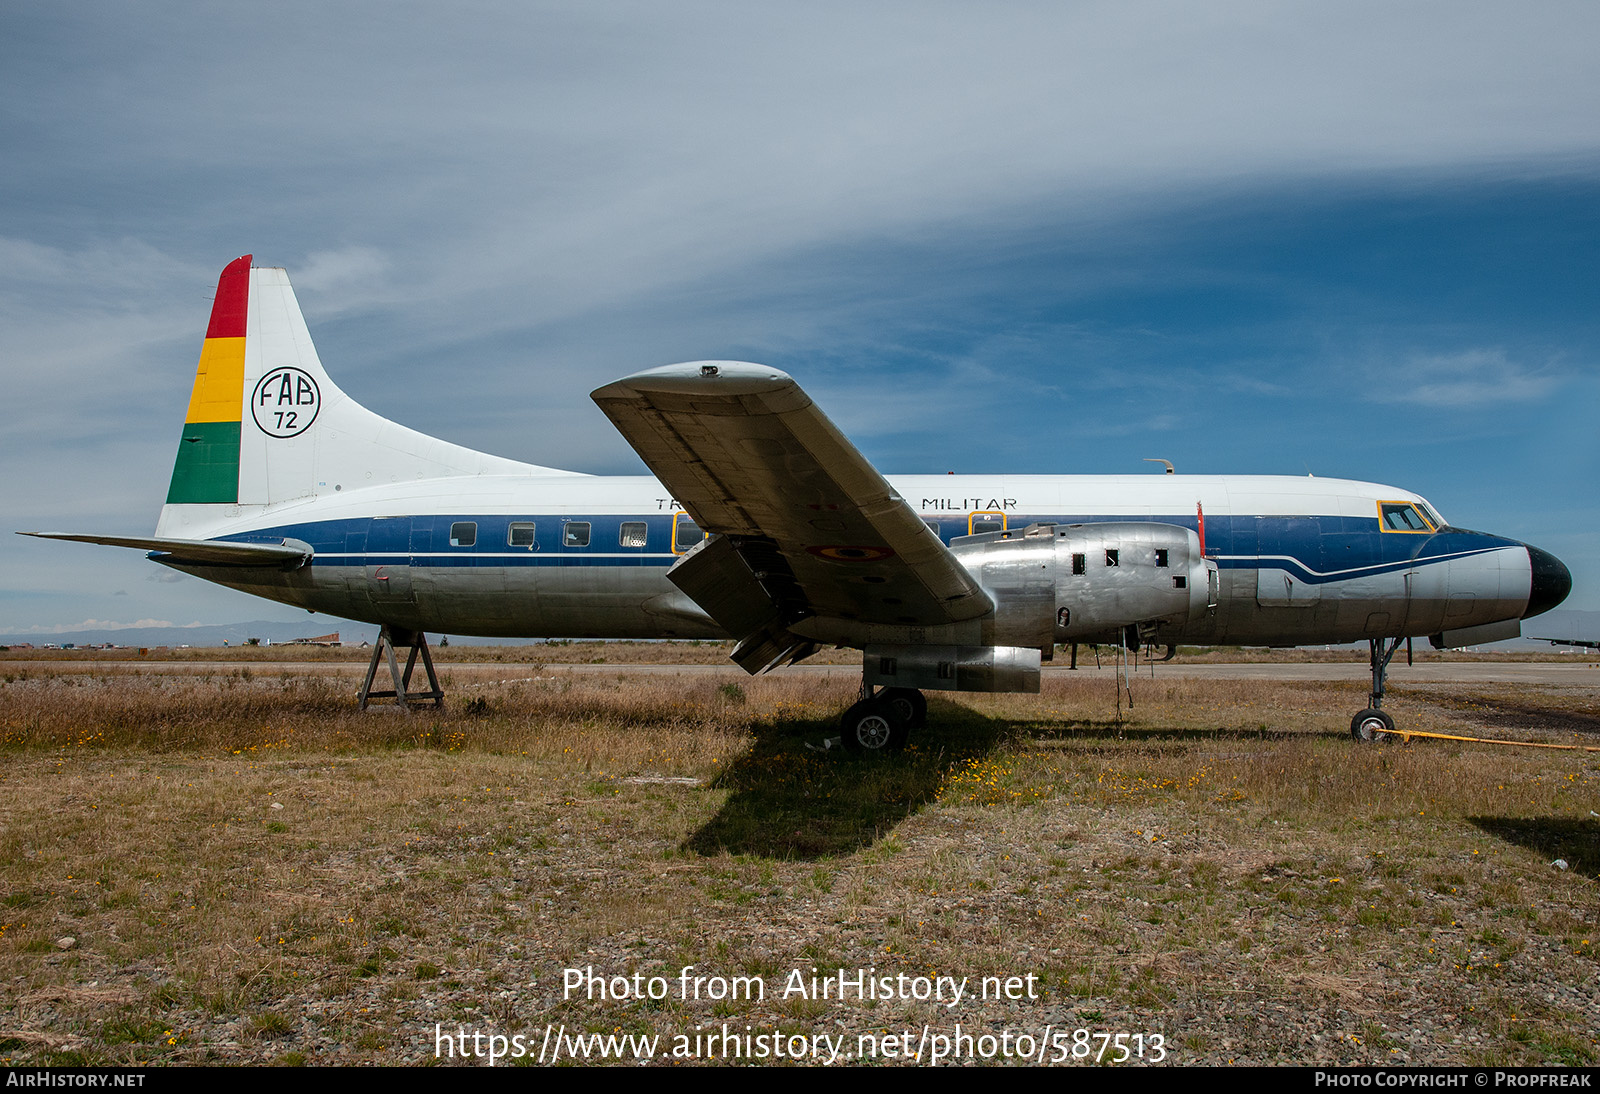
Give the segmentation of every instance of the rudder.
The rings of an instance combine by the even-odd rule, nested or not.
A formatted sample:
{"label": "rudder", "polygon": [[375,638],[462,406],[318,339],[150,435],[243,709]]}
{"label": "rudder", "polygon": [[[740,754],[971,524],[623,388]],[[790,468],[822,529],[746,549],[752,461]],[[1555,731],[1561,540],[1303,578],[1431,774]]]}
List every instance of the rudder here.
{"label": "rudder", "polygon": [[238,500],[243,385],[245,369],[246,337],[252,255],[245,255],[228,264],[220,277],[188,407],[167,497],[167,504],[236,504]]}

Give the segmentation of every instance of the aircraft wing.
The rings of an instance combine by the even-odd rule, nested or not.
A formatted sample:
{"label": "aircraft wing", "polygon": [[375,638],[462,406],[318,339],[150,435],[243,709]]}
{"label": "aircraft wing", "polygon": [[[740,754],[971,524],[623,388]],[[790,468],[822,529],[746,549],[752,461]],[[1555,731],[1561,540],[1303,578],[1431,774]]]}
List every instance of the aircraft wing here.
{"label": "aircraft wing", "polygon": [[145,537],[128,537],[58,533],[24,532],[19,534],[37,537],[147,550],[155,561],[189,564],[294,569],[309,561],[314,552],[310,544],[294,539],[276,539],[258,542],[246,542]]}
{"label": "aircraft wing", "polygon": [[782,628],[812,615],[900,626],[936,626],[977,618],[993,610],[990,598],[911,507],[837,429],[790,376],[773,368],[738,362],[694,362],[645,371],[597,389],[592,397],[676,500],[713,538],[676,565],[668,576],[725,628],[752,647],[734,658],[751,671],[759,671],[804,644],[786,638]]}

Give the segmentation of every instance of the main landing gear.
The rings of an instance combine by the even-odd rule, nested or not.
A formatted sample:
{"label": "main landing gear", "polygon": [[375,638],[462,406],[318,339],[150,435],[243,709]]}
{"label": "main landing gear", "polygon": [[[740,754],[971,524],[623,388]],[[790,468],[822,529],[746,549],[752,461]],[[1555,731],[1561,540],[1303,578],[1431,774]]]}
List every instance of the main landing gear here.
{"label": "main landing gear", "polygon": [[1354,740],[1366,742],[1378,741],[1395,732],[1394,720],[1381,707],[1388,664],[1404,639],[1396,637],[1389,640],[1378,638],[1369,640],[1372,689],[1369,698],[1369,708],[1357,713],[1351,722],[1351,735]]}
{"label": "main landing gear", "polygon": [[875,693],[870,686],[863,686],[861,699],[844,713],[840,723],[843,746],[847,749],[859,753],[882,753],[898,751],[904,747],[911,730],[922,728],[926,723],[926,700],[920,691],[911,688],[897,687],[880,688]]}

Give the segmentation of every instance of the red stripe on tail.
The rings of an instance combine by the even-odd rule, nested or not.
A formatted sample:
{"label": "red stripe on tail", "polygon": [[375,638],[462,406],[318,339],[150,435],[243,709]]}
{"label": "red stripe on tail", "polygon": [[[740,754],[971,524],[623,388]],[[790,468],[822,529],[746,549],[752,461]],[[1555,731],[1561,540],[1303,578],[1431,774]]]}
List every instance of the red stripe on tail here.
{"label": "red stripe on tail", "polygon": [[249,274],[253,255],[245,255],[231,262],[223,271],[219,280],[206,337],[211,338],[245,337],[249,291]]}

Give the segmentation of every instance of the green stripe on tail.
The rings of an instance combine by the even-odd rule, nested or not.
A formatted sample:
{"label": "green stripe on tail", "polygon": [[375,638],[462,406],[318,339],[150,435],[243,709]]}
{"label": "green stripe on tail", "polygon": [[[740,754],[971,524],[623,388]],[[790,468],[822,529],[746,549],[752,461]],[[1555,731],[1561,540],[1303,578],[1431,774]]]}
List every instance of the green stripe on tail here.
{"label": "green stripe on tail", "polygon": [[238,500],[241,425],[235,421],[191,423],[184,426],[167,499],[167,504],[235,504]]}

